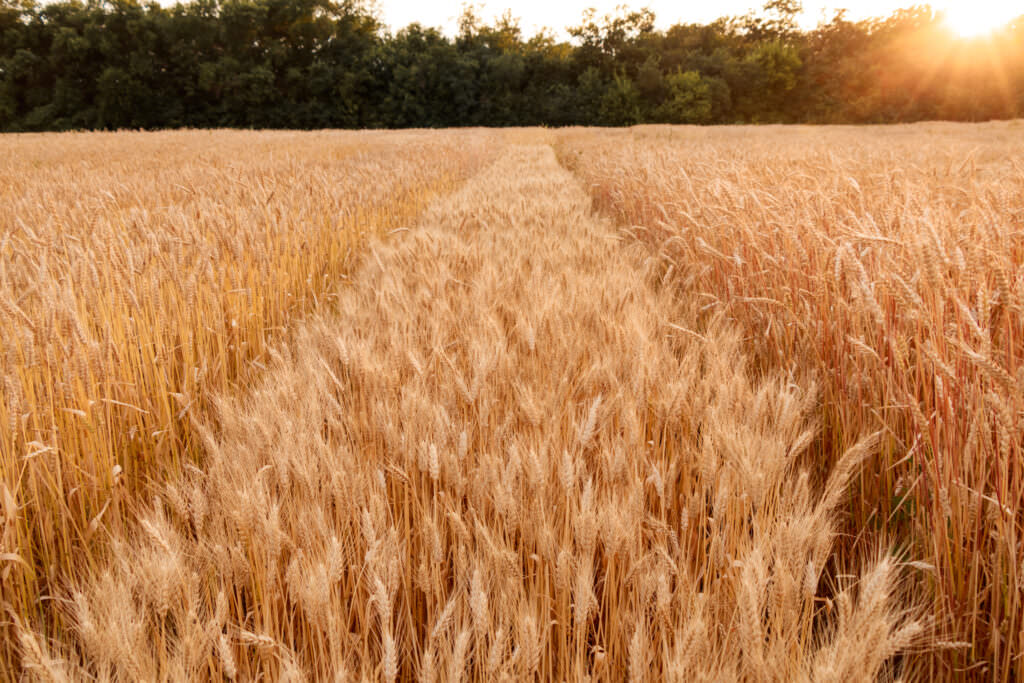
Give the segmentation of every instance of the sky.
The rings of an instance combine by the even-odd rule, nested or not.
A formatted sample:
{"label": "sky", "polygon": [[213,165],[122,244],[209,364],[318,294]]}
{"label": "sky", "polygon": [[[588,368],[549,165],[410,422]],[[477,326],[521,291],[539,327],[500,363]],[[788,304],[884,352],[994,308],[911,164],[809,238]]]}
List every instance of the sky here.
{"label": "sky", "polygon": [[[531,36],[544,27],[551,28],[558,37],[565,37],[564,27],[578,24],[585,8],[593,7],[602,15],[613,11],[624,0],[492,0],[484,3],[473,2],[478,8],[483,5],[479,14],[488,22],[508,9],[519,19],[526,35]],[[647,7],[655,12],[659,29],[678,23],[707,23],[721,16],[744,14],[763,5],[763,1],[739,0],[632,0],[625,3],[633,8]],[[456,21],[464,4],[464,0],[378,0],[377,5],[383,22],[395,31],[413,22],[442,28],[449,36],[456,32]],[[895,9],[927,0],[857,0],[839,1],[804,0],[804,14],[800,23],[807,28],[813,27],[823,18],[831,18],[836,8],[847,7],[849,19],[888,15]],[[1014,0],[931,0],[932,7],[947,10],[963,24],[993,23],[997,19],[1006,20],[1024,12],[1024,7],[1015,11],[1006,9],[1017,4]]]}

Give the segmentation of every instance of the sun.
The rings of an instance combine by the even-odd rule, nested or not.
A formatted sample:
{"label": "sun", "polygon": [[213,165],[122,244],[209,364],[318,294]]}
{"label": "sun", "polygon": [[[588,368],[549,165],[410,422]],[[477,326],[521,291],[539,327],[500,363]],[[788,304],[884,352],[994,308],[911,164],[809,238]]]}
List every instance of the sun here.
{"label": "sun", "polygon": [[1006,6],[1014,3],[977,1],[977,2],[962,1],[939,6],[945,17],[945,22],[951,31],[964,38],[977,38],[987,36],[1003,26],[1022,12],[1019,8],[1009,10]]}

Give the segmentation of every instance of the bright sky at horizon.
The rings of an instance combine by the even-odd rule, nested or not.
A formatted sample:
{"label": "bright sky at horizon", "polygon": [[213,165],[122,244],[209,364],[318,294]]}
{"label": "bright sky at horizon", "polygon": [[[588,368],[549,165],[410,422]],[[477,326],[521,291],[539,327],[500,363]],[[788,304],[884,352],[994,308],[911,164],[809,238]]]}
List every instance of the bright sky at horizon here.
{"label": "bright sky at horizon", "polygon": [[[613,12],[617,5],[626,4],[632,8],[646,7],[655,12],[659,29],[678,23],[707,23],[721,16],[738,15],[760,9],[765,2],[754,0],[719,0],[712,2],[681,2],[677,0],[635,0],[625,3],[620,0],[491,0],[487,2],[473,2],[482,18],[489,22],[509,9],[514,17],[519,18],[525,34],[530,37],[546,26],[561,38],[565,28],[579,23],[585,9],[593,6],[600,15]],[[462,0],[378,0],[377,5],[381,19],[395,32],[413,22],[442,28],[449,35],[455,34],[457,18],[466,2]],[[896,9],[917,4],[925,0],[864,0],[843,2],[839,0],[805,0],[801,24],[809,28],[831,18],[837,8],[848,7],[848,18],[855,19],[889,15]],[[934,8],[948,11],[953,23],[966,24],[986,20],[986,28],[1001,23],[1024,13],[1024,8],[1008,9],[1014,3],[998,0],[934,0],[930,3]]]}

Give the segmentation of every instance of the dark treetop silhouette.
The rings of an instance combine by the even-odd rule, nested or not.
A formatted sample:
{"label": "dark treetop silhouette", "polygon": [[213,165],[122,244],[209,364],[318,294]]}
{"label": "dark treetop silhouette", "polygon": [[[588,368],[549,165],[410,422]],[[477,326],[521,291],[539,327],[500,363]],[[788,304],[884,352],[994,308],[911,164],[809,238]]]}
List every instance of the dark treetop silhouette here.
{"label": "dark treetop silhouette", "polygon": [[167,7],[124,0],[37,4],[32,0],[0,0],[0,131],[233,126],[269,128],[507,126],[512,125],[625,125],[648,122],[705,124],[759,122],[866,123],[930,119],[979,120],[1020,116],[1024,110],[1024,16],[984,40],[957,39],[929,7],[901,10],[884,19],[850,22],[840,13],[811,31],[800,31],[794,21],[800,6],[793,0],[771,0],[761,13],[656,31],[651,11],[622,11],[602,18],[588,12],[562,43],[546,33],[526,38],[510,14],[488,26],[467,9],[454,39],[415,23],[393,35],[385,32],[369,7],[356,0],[203,0]]}

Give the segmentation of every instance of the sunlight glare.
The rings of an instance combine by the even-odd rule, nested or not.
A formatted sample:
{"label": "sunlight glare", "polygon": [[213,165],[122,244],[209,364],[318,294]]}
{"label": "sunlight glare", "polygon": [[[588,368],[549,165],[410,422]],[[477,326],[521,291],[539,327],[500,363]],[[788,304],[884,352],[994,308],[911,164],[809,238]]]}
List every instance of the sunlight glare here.
{"label": "sunlight glare", "polygon": [[949,29],[963,38],[976,38],[985,36],[992,33],[1006,24],[1018,14],[1021,14],[1021,10],[1013,11],[1007,8],[1008,3],[994,2],[965,2],[961,1],[941,8],[945,15],[945,22]]}

